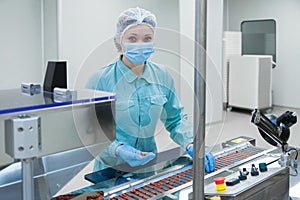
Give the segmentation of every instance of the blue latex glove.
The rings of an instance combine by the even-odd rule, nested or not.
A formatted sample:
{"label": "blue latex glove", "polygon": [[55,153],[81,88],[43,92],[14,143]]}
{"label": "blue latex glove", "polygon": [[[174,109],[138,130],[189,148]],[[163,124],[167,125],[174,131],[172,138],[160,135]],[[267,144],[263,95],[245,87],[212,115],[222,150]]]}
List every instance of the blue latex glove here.
{"label": "blue latex glove", "polygon": [[146,164],[147,163],[153,159],[155,158],[155,154],[151,152],[143,152],[132,147],[126,144],[122,144],[117,150],[116,154],[123,160],[133,167]]}
{"label": "blue latex glove", "polygon": [[[205,153],[205,159],[204,163],[205,167],[205,171],[208,173],[213,172],[214,170],[215,165],[216,161],[214,156],[209,152],[210,153]],[[192,158],[193,156],[193,144],[191,144],[187,150],[187,152]]]}

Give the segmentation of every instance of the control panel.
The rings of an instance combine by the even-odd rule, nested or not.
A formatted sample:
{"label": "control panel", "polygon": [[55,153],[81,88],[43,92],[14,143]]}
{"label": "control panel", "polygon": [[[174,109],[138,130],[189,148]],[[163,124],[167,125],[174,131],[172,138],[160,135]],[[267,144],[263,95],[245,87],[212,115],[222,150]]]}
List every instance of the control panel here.
{"label": "control panel", "polygon": [[[252,189],[264,182],[269,183],[267,184],[271,185],[275,182],[270,181],[273,177],[277,177],[281,174],[289,174],[289,168],[268,168],[266,163],[259,163],[259,165],[248,163],[248,167],[244,167],[239,171],[233,173],[225,177],[215,177],[214,182],[205,186],[205,195],[210,195],[231,196],[237,196],[250,189],[250,188],[254,191],[256,191]],[[223,178],[224,179],[223,183],[218,181]],[[276,180],[275,183],[279,183]],[[221,191],[220,188],[224,188]],[[287,181],[288,184],[288,178]]]}

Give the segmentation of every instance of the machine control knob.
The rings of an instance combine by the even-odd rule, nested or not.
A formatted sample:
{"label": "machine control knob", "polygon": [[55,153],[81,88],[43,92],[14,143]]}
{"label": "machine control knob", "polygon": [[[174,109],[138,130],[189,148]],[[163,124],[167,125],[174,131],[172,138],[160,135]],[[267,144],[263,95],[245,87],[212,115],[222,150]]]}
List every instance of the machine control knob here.
{"label": "machine control knob", "polygon": [[225,177],[216,177],[218,178],[214,178],[213,181],[215,182],[216,186],[216,190],[218,191],[222,191],[226,190],[226,187],[224,183],[225,181]]}
{"label": "machine control knob", "polygon": [[243,174],[247,176],[249,173],[246,168],[243,168]]}
{"label": "machine control knob", "polygon": [[[246,180],[247,178],[247,176],[244,172],[240,171],[238,172],[240,172],[239,179],[240,180]],[[248,173],[249,173],[249,172],[248,171]]]}
{"label": "machine control knob", "polygon": [[258,168],[256,168],[254,164],[252,164],[251,171],[251,175],[254,176],[258,176],[259,175]]}
{"label": "machine control knob", "polygon": [[260,172],[265,172],[269,169],[267,169],[267,164],[265,163],[259,163],[259,168]]}
{"label": "machine control knob", "polygon": [[233,186],[239,183],[240,183],[240,179],[236,178],[232,178],[226,181],[226,183],[227,186]]}

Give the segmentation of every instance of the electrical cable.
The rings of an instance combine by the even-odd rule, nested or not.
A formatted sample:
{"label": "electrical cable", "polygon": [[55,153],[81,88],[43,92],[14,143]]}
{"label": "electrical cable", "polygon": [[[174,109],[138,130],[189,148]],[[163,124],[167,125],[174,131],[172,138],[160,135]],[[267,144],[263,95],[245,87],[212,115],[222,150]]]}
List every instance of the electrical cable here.
{"label": "electrical cable", "polygon": [[295,160],[297,160],[298,156],[298,150],[295,148],[291,148],[286,152],[289,152],[293,150],[296,152]]}

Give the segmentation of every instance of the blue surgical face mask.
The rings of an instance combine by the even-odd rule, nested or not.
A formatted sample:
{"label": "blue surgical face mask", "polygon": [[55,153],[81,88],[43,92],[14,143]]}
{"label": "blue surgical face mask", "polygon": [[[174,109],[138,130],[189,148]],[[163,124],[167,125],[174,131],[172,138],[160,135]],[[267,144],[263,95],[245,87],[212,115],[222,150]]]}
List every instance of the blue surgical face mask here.
{"label": "blue surgical face mask", "polygon": [[128,60],[134,64],[140,64],[145,62],[151,55],[154,51],[153,43],[149,43],[124,43],[124,48],[125,50],[124,55],[127,59]]}

